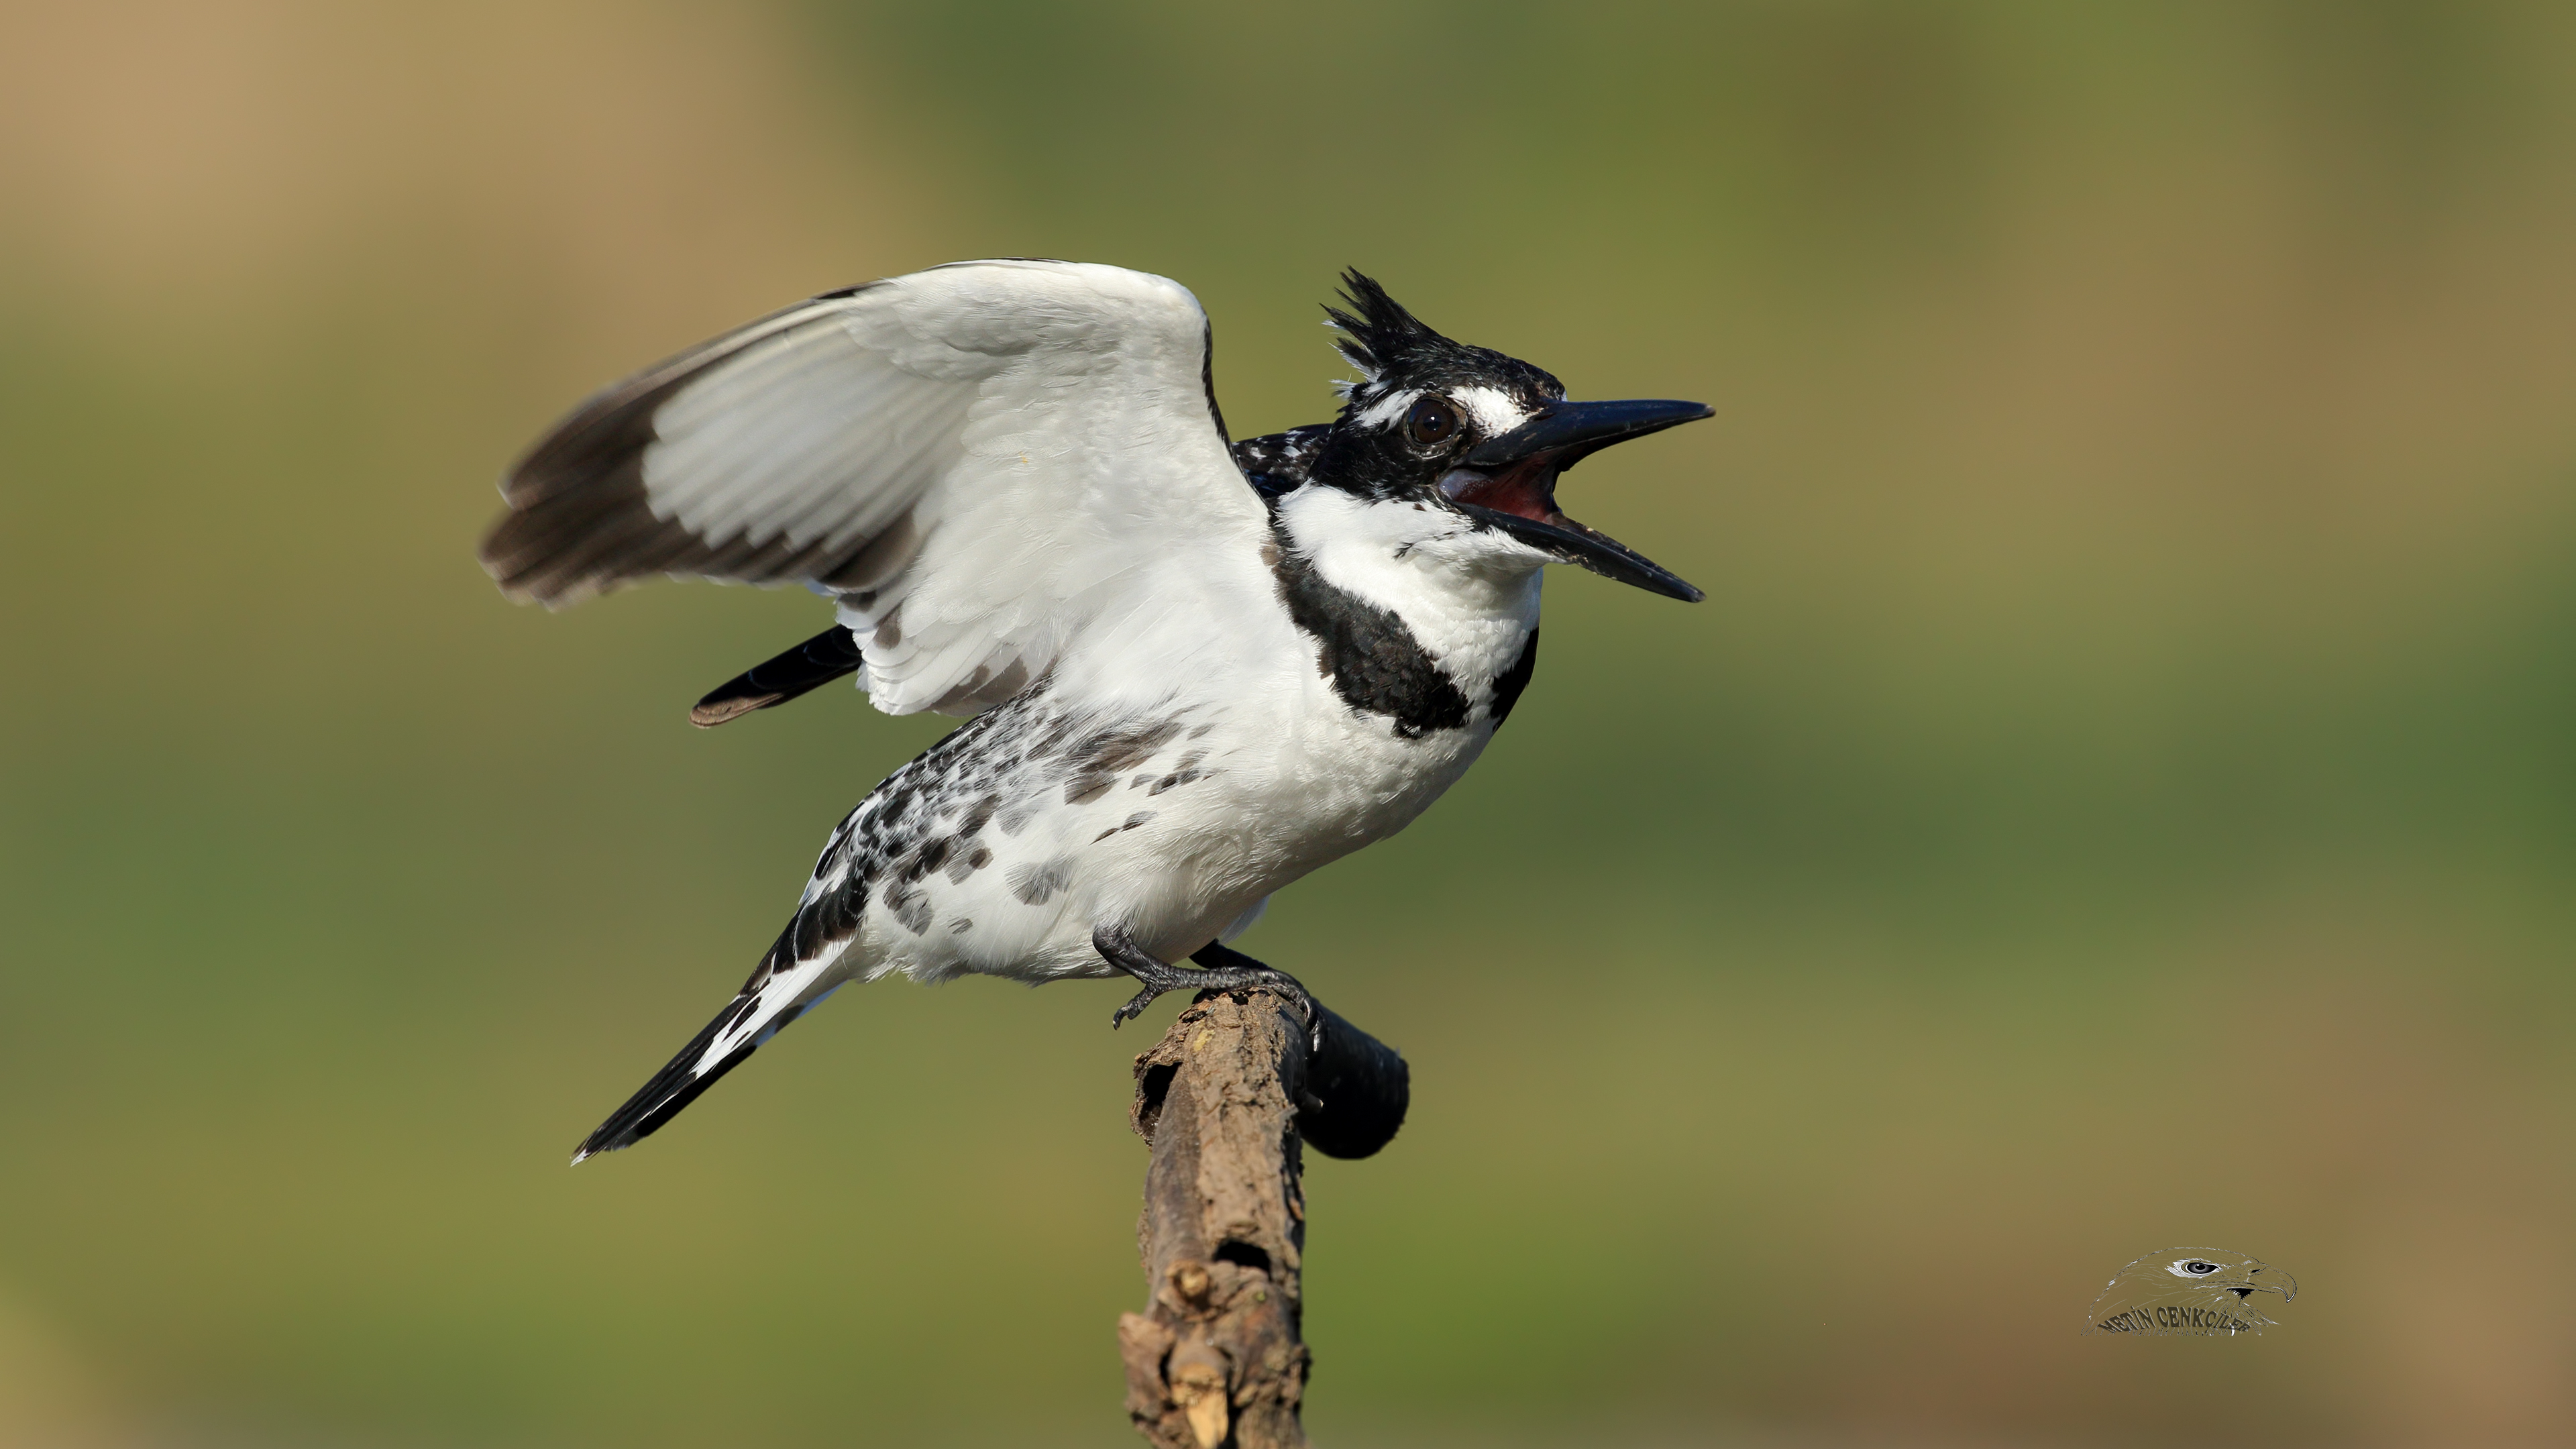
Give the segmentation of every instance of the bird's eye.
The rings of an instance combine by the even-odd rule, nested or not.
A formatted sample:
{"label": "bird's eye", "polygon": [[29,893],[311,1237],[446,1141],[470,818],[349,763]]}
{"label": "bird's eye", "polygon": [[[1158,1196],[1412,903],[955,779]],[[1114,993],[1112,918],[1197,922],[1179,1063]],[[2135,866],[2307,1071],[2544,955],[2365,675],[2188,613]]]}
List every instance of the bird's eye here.
{"label": "bird's eye", "polygon": [[2219,1265],[2199,1260],[2189,1260],[2182,1265],[2185,1271],[2197,1275],[2204,1275],[2218,1271]]}
{"label": "bird's eye", "polygon": [[1406,428],[1408,436],[1418,445],[1433,446],[1444,444],[1456,436],[1459,429],[1457,410],[1443,398],[1425,397],[1414,404],[1407,415]]}

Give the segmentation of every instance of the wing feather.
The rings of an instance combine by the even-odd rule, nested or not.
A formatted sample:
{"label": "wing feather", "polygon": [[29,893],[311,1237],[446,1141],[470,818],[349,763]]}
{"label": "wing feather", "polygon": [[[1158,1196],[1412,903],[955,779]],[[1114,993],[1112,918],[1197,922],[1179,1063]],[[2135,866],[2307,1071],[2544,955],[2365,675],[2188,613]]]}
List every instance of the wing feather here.
{"label": "wing feather", "polygon": [[882,709],[974,712],[1045,675],[1070,644],[1111,620],[1133,635],[1141,606],[1198,605],[1201,633],[1269,588],[1258,561],[1264,511],[1233,462],[1207,392],[1207,320],[1187,291],[1167,280],[1117,268],[1048,262],[968,262],[813,298],[655,366],[585,402],[528,452],[502,482],[508,511],[486,538],[481,557],[506,594],[558,606],[659,574],[764,584],[800,582],[834,595],[866,658],[861,677]]}

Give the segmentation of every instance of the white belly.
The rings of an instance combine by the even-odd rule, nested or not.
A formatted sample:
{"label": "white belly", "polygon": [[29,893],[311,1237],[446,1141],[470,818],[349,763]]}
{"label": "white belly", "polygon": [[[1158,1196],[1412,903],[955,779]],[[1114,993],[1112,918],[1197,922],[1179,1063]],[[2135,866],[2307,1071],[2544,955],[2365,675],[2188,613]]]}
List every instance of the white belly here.
{"label": "white belly", "polygon": [[[1027,981],[1116,974],[1091,947],[1094,930],[1122,924],[1156,957],[1176,961],[1204,947],[1279,888],[1408,824],[1464,773],[1493,733],[1485,722],[1405,740],[1385,718],[1353,713],[1309,667],[1282,671],[1270,689],[1172,705],[1149,715],[1119,719],[998,721],[956,753],[938,785],[916,784],[907,800],[900,772],[870,798],[892,848],[879,852],[863,926],[834,975],[873,977],[899,970],[920,980],[984,973]],[[869,830],[868,805],[842,831]],[[870,866],[861,840],[852,845],[862,869]],[[936,750],[910,770],[942,763]]]}
{"label": "white belly", "polygon": [[1389,716],[1355,708],[1321,670],[1316,643],[1280,613],[1243,621],[1239,646],[1210,672],[1159,695],[1082,703],[1089,690],[1040,688],[977,719],[880,787],[843,826],[807,894],[809,902],[834,882],[834,850],[867,885],[860,927],[830,971],[835,980],[902,972],[922,980],[981,973],[1029,981],[1117,975],[1091,945],[1096,929],[1120,925],[1157,958],[1175,962],[1205,947],[1273,893],[1319,867],[1401,830],[1460,778],[1492,738],[1491,679],[1520,654],[1537,617],[1536,572],[1457,601],[1447,614],[1408,608],[1407,621],[1465,673],[1475,703],[1464,726],[1403,732]]}

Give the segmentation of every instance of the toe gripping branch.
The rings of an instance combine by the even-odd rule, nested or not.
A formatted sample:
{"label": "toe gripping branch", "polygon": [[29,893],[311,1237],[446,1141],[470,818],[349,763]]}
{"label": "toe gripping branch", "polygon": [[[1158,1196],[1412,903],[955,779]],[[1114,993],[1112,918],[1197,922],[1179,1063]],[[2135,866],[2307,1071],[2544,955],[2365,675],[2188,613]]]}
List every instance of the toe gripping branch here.
{"label": "toe gripping branch", "polygon": [[1402,1125],[1409,1103],[1409,1069],[1400,1054],[1318,1002],[1294,977],[1218,943],[1193,954],[1196,970],[1161,962],[1138,946],[1123,928],[1105,927],[1094,933],[1094,945],[1103,958],[1138,980],[1143,989],[1113,1013],[1113,1029],[1140,1015],[1162,993],[1191,989],[1201,1005],[1219,994],[1257,1002],[1249,993],[1267,993],[1286,1005],[1305,1028],[1303,1060],[1282,1078],[1292,1084],[1299,1136],[1327,1156],[1350,1159],[1369,1157],[1389,1143]]}
{"label": "toe gripping branch", "polygon": [[1094,949],[1112,965],[1136,979],[1143,989],[1112,1013],[1113,1030],[1139,1015],[1163,993],[1186,990],[1204,992],[1263,987],[1277,992],[1295,1004],[1311,1033],[1322,1030],[1315,1002],[1295,978],[1220,944],[1212,944],[1192,956],[1199,969],[1182,968],[1162,961],[1136,944],[1124,927],[1104,927],[1094,931]]}

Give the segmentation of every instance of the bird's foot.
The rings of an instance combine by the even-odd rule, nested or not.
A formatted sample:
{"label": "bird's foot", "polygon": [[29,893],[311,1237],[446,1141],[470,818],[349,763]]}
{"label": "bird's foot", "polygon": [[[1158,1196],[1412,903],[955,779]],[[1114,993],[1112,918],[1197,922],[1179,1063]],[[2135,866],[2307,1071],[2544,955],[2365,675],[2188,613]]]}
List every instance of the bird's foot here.
{"label": "bird's foot", "polygon": [[1321,1051],[1325,1016],[1319,1004],[1296,978],[1222,944],[1212,944],[1191,957],[1202,968],[1193,974],[1204,989],[1218,991],[1261,986],[1284,996],[1296,1007],[1309,1031],[1309,1052]]}
{"label": "bird's foot", "polygon": [[1220,992],[1252,988],[1268,989],[1286,997],[1295,1006],[1308,1029],[1310,1051],[1320,1050],[1324,1015],[1313,997],[1294,977],[1222,945],[1212,945],[1192,955],[1198,969],[1183,968],[1159,961],[1136,945],[1122,928],[1103,928],[1094,934],[1095,950],[1112,965],[1139,981],[1143,989],[1112,1013],[1113,1030],[1139,1015],[1163,993],[1181,990]]}

